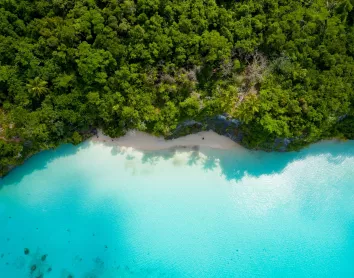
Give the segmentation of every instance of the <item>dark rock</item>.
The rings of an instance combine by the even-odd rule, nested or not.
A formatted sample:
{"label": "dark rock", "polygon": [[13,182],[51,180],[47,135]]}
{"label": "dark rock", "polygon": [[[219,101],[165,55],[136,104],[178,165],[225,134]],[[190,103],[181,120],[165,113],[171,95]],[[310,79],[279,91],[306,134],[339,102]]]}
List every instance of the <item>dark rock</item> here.
{"label": "dark rock", "polygon": [[31,148],[33,146],[33,142],[31,141],[26,141],[25,140],[24,145],[26,148]]}
{"label": "dark rock", "polygon": [[42,254],[41,261],[45,261],[47,257],[47,254],[44,254],[43,256]]}
{"label": "dark rock", "polygon": [[24,249],[24,254],[27,255],[30,253],[30,250],[27,248]]}
{"label": "dark rock", "polygon": [[238,143],[242,141],[242,134],[239,128],[241,124],[240,120],[230,118],[226,113],[222,115],[218,115],[213,117],[208,117],[204,118],[199,121],[192,120],[188,120],[178,125],[171,135],[166,139],[172,139],[202,131],[212,130],[217,133],[228,137],[232,140]]}
{"label": "dark rock", "polygon": [[337,122],[338,120],[338,122],[343,120],[349,116],[346,114],[343,115],[338,117]]}
{"label": "dark rock", "polygon": [[34,272],[37,268],[37,266],[36,265],[32,265],[30,269],[31,269],[31,272]]}
{"label": "dark rock", "polygon": [[[235,142],[247,147],[247,143],[243,142],[244,135],[242,131],[242,122],[237,119],[231,118],[228,114],[224,113],[224,114],[211,117],[206,117],[198,121],[192,120],[187,120],[179,124],[175,130],[173,131],[171,135],[166,137],[166,139],[173,139],[191,134],[197,133],[201,131],[206,131],[211,130],[221,135],[225,136],[229,138]],[[295,138],[276,138],[262,144],[256,149],[261,149],[267,151],[279,151],[283,152],[289,150],[289,145],[294,142]]]}

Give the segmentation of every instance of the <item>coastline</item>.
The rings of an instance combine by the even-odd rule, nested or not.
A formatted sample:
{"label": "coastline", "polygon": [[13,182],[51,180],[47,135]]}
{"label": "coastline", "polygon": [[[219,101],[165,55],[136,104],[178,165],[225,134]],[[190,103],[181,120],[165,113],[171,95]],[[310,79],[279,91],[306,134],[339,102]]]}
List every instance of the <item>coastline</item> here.
{"label": "coastline", "polygon": [[[200,149],[231,150],[244,151],[249,149],[234,141],[228,137],[217,133],[211,130],[207,131],[202,131],[173,139],[166,139],[162,137],[157,137],[145,132],[131,130],[127,132],[127,134],[121,137],[113,138],[103,134],[102,130],[98,129],[96,134],[91,133],[91,137],[87,137],[81,142],[103,143],[109,145],[136,149],[142,151],[155,151],[173,149],[198,150]],[[9,165],[5,172],[0,173],[0,181],[15,168],[25,163],[28,159],[44,150],[30,153],[20,164]],[[311,144],[316,144],[322,142],[340,142],[347,141],[336,138],[324,139]]]}
{"label": "coastline", "polygon": [[243,148],[242,146],[233,141],[229,138],[218,134],[213,131],[204,131],[173,139],[167,140],[162,137],[157,137],[141,131],[130,131],[124,136],[117,138],[112,138],[103,134],[101,130],[98,130],[97,134],[90,138],[89,140],[93,142],[100,142],[107,143],[123,147],[130,147],[139,150],[147,151],[168,149],[175,148],[199,148],[226,149]]}
{"label": "coastline", "polygon": [[[177,148],[197,150],[201,148],[209,149],[218,149],[222,150],[235,149],[244,150],[244,147],[225,136],[217,134],[213,131],[203,131],[193,134],[191,134],[174,139],[169,139],[167,140],[162,137],[157,137],[144,132],[131,130],[127,132],[127,134],[121,137],[113,138],[103,134],[102,130],[98,129],[97,133],[82,141],[87,141],[97,143],[104,143],[110,145],[122,147],[130,147],[142,151],[153,151],[173,149]],[[14,169],[19,166],[25,163],[29,158],[43,150],[37,151],[24,158],[22,162],[15,165],[9,165],[7,169],[2,173],[0,173],[0,181]]]}

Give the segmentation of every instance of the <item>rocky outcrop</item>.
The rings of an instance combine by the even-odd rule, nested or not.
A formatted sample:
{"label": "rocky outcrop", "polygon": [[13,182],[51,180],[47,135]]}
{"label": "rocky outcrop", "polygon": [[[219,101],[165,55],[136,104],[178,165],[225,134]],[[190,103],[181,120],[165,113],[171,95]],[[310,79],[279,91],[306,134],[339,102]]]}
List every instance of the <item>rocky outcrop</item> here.
{"label": "rocky outcrop", "polygon": [[[231,118],[227,113],[219,115],[212,117],[206,117],[197,121],[195,120],[187,120],[178,125],[176,129],[165,139],[172,139],[203,131],[211,130],[221,135],[225,136],[238,143],[245,146],[243,139],[244,135],[242,131],[242,125],[241,121]],[[279,151],[283,152],[287,151],[289,146],[294,140],[289,138],[277,138],[270,142],[264,143],[264,145],[260,146],[259,149],[267,151]]]}
{"label": "rocky outcrop", "polygon": [[200,132],[201,131],[213,130],[215,132],[221,135],[228,137],[234,141],[240,143],[242,142],[242,133],[239,128],[240,124],[242,124],[238,120],[230,118],[227,114],[222,115],[218,115],[214,117],[207,117],[198,121],[194,120],[187,120],[178,125],[176,129],[165,139],[172,139]]}

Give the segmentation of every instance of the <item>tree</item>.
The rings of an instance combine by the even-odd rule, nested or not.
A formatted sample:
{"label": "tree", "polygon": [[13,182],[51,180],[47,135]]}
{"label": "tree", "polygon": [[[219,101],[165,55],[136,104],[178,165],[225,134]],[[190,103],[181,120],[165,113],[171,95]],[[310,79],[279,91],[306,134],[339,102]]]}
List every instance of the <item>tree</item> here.
{"label": "tree", "polygon": [[41,97],[48,92],[48,88],[46,87],[48,83],[47,81],[42,80],[38,77],[33,78],[35,79],[29,80],[28,84],[26,84],[26,86],[32,97],[33,96],[35,98],[39,98]]}
{"label": "tree", "polygon": [[[23,157],[43,149],[55,146],[62,142],[78,142],[94,128],[101,128],[112,136],[118,136],[132,128],[167,136],[174,132],[175,127],[189,117],[200,120],[227,112],[242,121],[240,128],[247,139],[247,145],[260,148],[278,137],[298,138],[299,145],[338,135],[350,139],[354,110],[354,0],[318,0],[314,1],[246,0],[231,1],[203,0],[119,0],[61,0],[13,1],[0,1],[0,108],[12,124],[3,126],[3,133],[9,138],[16,138]],[[9,151],[1,164],[19,163],[18,152]],[[13,149],[13,145],[1,147]],[[5,140],[2,145],[11,143]]]}

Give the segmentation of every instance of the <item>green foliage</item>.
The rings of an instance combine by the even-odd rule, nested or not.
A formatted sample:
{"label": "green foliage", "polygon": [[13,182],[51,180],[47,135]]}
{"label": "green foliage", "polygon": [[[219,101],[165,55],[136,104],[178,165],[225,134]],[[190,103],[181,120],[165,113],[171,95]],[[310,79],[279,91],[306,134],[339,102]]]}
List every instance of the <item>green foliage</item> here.
{"label": "green foliage", "polygon": [[338,132],[338,136],[341,138],[354,138],[354,118],[353,116],[349,116],[339,123],[336,127],[336,131]]}
{"label": "green foliage", "polygon": [[205,0],[145,0],[105,1],[83,0],[71,1],[19,0],[15,1],[0,1],[0,110],[3,116],[6,112],[6,121],[0,120],[0,171],[5,172],[9,165],[20,163],[24,157],[39,150],[53,147],[62,142],[79,143],[93,127],[103,128],[110,136],[120,136],[130,129],[144,130],[155,134],[168,136],[182,120],[212,116],[226,112],[242,121],[243,143],[250,147],[267,148],[267,143],[277,138],[293,138],[296,144],[306,144],[320,139],[334,137],[353,138],[354,90],[354,4],[353,0],[328,0],[305,1],[255,0],[227,1]]}
{"label": "green foliage", "polygon": [[40,79],[41,78],[37,77],[32,80],[29,80],[28,84],[26,84],[26,88],[27,87],[30,94],[33,98],[39,98],[43,95],[48,92],[48,89],[46,87],[48,83],[48,82],[45,81]]}
{"label": "green foliage", "polygon": [[72,136],[71,140],[74,145],[76,145],[82,142],[82,136],[76,131],[75,131]]}
{"label": "green foliage", "polygon": [[1,153],[0,160],[0,176],[6,173],[11,165],[17,165],[17,164],[22,162],[21,151],[22,153],[23,148],[20,144],[16,143],[11,143],[0,139],[0,155]]}

